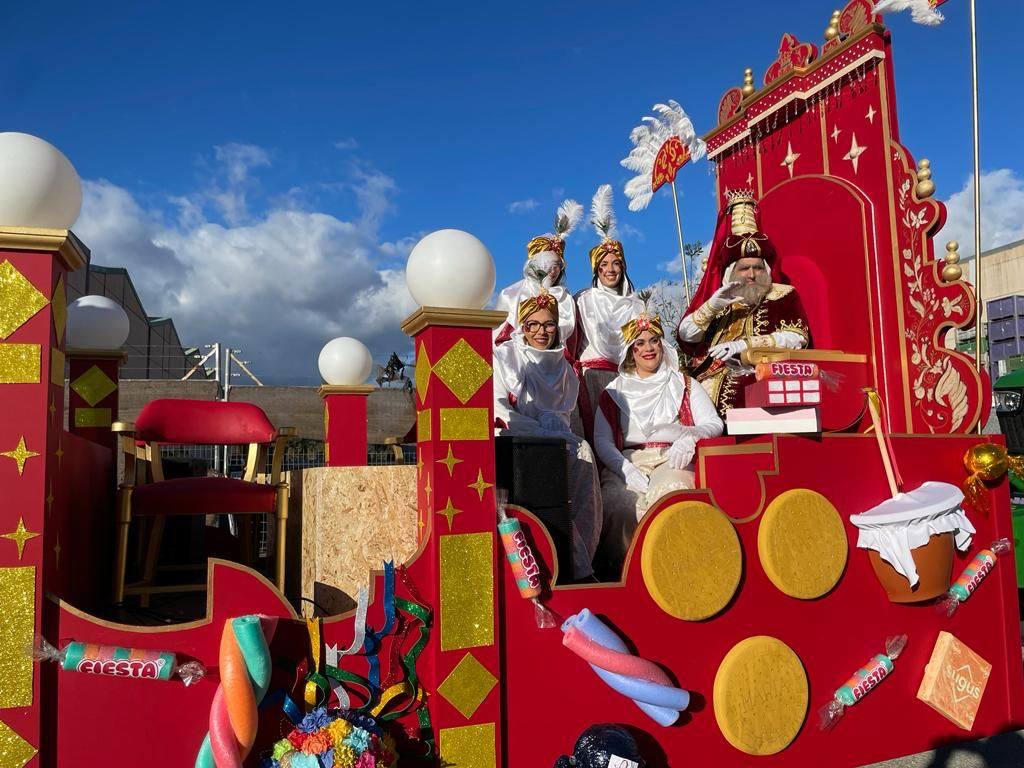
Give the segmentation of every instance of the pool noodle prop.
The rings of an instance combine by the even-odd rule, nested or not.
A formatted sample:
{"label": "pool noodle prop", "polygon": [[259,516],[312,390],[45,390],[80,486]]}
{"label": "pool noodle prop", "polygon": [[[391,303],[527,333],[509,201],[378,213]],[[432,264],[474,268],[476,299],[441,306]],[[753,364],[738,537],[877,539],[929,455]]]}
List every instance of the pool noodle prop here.
{"label": "pool noodle prop", "polygon": [[630,699],[646,714],[661,726],[669,726],[675,723],[680,713],[689,706],[690,692],[675,687],[662,669],[652,662],[631,654],[621,639],[587,608],[562,623],[563,645],[589,664],[596,674],[612,689]]}
{"label": "pool noodle prop", "polygon": [[258,706],[267,692],[271,676],[272,664],[267,641],[258,616],[250,615],[226,621],[220,643],[219,669],[221,681],[214,696],[209,719],[209,732],[200,748],[194,768],[241,768],[255,741],[258,724]]}
{"label": "pool noodle prop", "polygon": [[830,730],[844,714],[845,708],[853,705],[859,701],[893,671],[894,667],[893,661],[901,654],[906,645],[908,635],[899,635],[887,638],[885,653],[876,655],[857,671],[839,688],[834,692],[833,699],[819,711],[820,725],[821,730]]}
{"label": "pool noodle prop", "polygon": [[1007,553],[1011,550],[1011,544],[1009,539],[1004,537],[992,543],[991,547],[978,552],[951,586],[946,596],[939,604],[939,610],[951,617],[961,603],[969,598],[994,567],[998,556]]}
{"label": "pool noodle prop", "polygon": [[66,671],[141,679],[170,680],[176,676],[187,686],[199,681],[205,675],[206,669],[199,661],[191,661],[178,665],[176,654],[167,651],[127,648],[73,641],[58,649],[39,637],[32,654],[38,661],[55,661]]}

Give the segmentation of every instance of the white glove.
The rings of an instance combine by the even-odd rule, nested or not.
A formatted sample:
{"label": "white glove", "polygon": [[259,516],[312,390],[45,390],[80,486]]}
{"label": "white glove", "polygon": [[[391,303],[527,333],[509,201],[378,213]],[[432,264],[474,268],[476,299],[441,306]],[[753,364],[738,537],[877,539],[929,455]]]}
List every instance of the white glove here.
{"label": "white glove", "polygon": [[711,346],[708,351],[708,355],[715,359],[724,361],[729,359],[738,357],[742,351],[746,350],[749,344],[744,340],[737,340]]}
{"label": "white glove", "polygon": [[696,440],[691,434],[684,434],[673,443],[668,450],[668,463],[671,468],[677,470],[685,469],[693,459],[696,447]]}
{"label": "white glove", "polygon": [[627,461],[624,461],[622,469],[626,484],[629,489],[639,494],[644,494],[648,490],[649,484],[649,478],[642,472],[631,462]]}
{"label": "white glove", "polygon": [[720,288],[710,297],[706,303],[716,312],[721,312],[730,307],[737,299],[732,295],[732,291],[741,284],[738,282],[731,282],[724,285]]}

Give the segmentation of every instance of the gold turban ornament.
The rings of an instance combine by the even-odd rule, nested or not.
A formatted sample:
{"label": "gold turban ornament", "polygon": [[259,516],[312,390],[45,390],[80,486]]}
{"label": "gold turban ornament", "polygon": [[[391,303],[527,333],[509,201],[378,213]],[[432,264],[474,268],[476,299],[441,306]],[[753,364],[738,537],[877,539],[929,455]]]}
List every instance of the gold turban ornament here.
{"label": "gold turban ornament", "polygon": [[517,317],[518,324],[521,326],[530,315],[537,311],[547,309],[557,321],[558,317],[558,303],[556,298],[544,289],[542,289],[539,295],[520,301],[518,306]]}
{"label": "gold turban ornament", "polygon": [[600,261],[607,255],[616,255],[622,258],[625,265],[625,259],[622,243],[616,239],[617,232],[616,219],[612,203],[612,191],[611,186],[606,184],[599,187],[593,196],[591,211],[591,221],[597,233],[603,240],[589,251],[592,271],[596,273]]}
{"label": "gold turban ornament", "polygon": [[644,311],[621,327],[621,329],[626,346],[628,346],[635,342],[644,331],[649,331],[656,336],[660,337],[664,337],[664,333],[660,317],[657,315],[651,315]]}
{"label": "gold turban ornament", "polygon": [[534,237],[527,244],[528,259],[545,252],[552,252],[564,260],[565,240],[581,219],[583,214],[583,206],[574,200],[567,199],[558,208],[554,221],[554,232]]}

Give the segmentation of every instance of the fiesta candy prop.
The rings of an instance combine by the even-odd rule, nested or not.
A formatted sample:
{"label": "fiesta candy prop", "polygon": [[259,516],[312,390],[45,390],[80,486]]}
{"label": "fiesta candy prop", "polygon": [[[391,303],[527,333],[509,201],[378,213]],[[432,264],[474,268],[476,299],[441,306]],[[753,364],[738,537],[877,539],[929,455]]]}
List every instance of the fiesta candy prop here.
{"label": "fiesta candy prop", "polygon": [[37,660],[57,662],[66,671],[142,679],[151,679],[168,681],[177,676],[187,687],[205,677],[206,669],[199,661],[190,661],[179,665],[175,654],[167,651],[134,649],[72,641],[59,650],[39,637],[33,655]]}
{"label": "fiesta candy prop", "polygon": [[534,603],[535,611],[535,619],[539,628],[552,628],[558,625],[551,611],[542,604],[539,598],[543,590],[542,576],[539,565],[533,554],[518,519],[509,517],[506,512],[507,489],[498,488],[497,495],[498,530],[521,597]]}
{"label": "fiesta candy prop", "polygon": [[589,664],[598,676],[615,691],[631,699],[646,714],[661,726],[669,726],[676,722],[680,712],[689,707],[690,693],[675,687],[662,669],[650,661],[630,654],[622,640],[588,609],[584,609],[562,623],[563,645]]}
{"label": "fiesta candy prop", "polygon": [[970,448],[965,454],[963,462],[965,467],[970,474],[963,484],[963,491],[970,505],[987,516],[990,511],[987,483],[999,482],[1009,469],[1019,476],[1024,476],[1024,458],[1008,455],[1005,447],[994,443],[983,443]]}
{"label": "fiesta candy prop", "polygon": [[825,730],[831,729],[843,715],[846,707],[854,705],[888,675],[894,670],[893,662],[901,653],[907,642],[907,635],[900,635],[887,638],[885,653],[876,655],[866,664],[856,671],[846,683],[835,691],[833,700],[820,710],[820,727]]}
{"label": "fiesta candy prop", "polygon": [[554,768],[645,768],[646,763],[632,734],[623,727],[612,724],[600,724],[588,727],[577,740],[571,756],[562,755],[556,762]]}
{"label": "fiesta candy prop", "polygon": [[967,600],[994,567],[998,555],[1007,554],[1011,548],[1010,540],[1004,537],[992,543],[991,547],[978,552],[949,589],[947,597],[939,604],[939,608],[949,616],[953,615],[960,603]]}
{"label": "fiesta candy prop", "polygon": [[241,768],[255,741],[258,723],[258,706],[267,692],[271,676],[272,666],[267,640],[264,635],[259,616],[251,615],[229,620],[225,623],[221,639],[219,658],[220,685],[215,693],[209,717],[209,732],[200,748],[195,764],[196,768]]}

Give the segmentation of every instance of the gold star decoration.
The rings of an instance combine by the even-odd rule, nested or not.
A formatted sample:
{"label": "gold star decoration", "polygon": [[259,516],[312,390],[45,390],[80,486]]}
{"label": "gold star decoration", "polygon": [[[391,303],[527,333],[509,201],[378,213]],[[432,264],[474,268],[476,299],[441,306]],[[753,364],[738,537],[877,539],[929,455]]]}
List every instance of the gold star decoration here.
{"label": "gold star decoration", "polygon": [[45,500],[48,506],[47,514],[52,513],[52,505],[54,501],[54,496],[52,490],[52,480],[49,485],[48,494]]}
{"label": "gold star decoration", "polygon": [[61,549],[59,541],[59,532],[55,536],[55,544],[53,549],[55,556],[55,568],[59,568],[59,561]]}
{"label": "gold star decoration", "polygon": [[793,178],[794,168],[795,163],[800,156],[800,153],[794,153],[791,142],[788,142],[787,147],[787,154],[779,165],[787,168],[790,178]]}
{"label": "gold star decoration", "polygon": [[426,495],[428,505],[430,502],[432,490],[430,484],[430,480],[429,476],[428,476],[424,486],[424,491]]}
{"label": "gold star decoration", "polygon": [[866,151],[867,147],[858,144],[855,133],[853,135],[850,149],[843,159],[851,161],[855,175],[858,171],[859,157]]}
{"label": "gold star decoration", "polygon": [[18,526],[14,532],[4,534],[0,537],[14,541],[17,545],[19,562],[22,559],[25,543],[30,539],[40,535],[39,533],[28,531],[25,527],[23,518],[19,518]]}
{"label": "gold star decoration", "polygon": [[873,124],[873,120],[876,112],[871,104],[868,111],[865,116],[869,122]]}
{"label": "gold star decoration", "polygon": [[831,135],[835,143],[838,143],[838,138],[842,131],[838,127],[838,125],[835,125],[833,131]]}
{"label": "gold star decoration", "polygon": [[468,487],[472,488],[478,492],[479,500],[482,501],[484,493],[487,488],[493,487],[493,483],[488,483],[483,480],[482,473],[482,469],[478,469],[478,476],[475,482],[468,485]]}
{"label": "gold star decoration", "polygon": [[463,460],[455,458],[451,444],[449,444],[447,457],[440,460],[436,460],[436,463],[440,463],[445,464],[448,469],[450,476],[452,476],[455,465]]}
{"label": "gold star decoration", "polygon": [[64,453],[62,449],[62,438],[59,438],[58,443],[58,447],[54,454],[54,455],[58,460],[58,469],[61,469],[62,459]]}
{"label": "gold star decoration", "polygon": [[451,531],[453,518],[462,511],[456,508],[452,505],[451,498],[449,497],[445,508],[437,511],[437,514],[444,515],[447,520],[449,533]]}
{"label": "gold star decoration", "polygon": [[30,458],[40,456],[38,452],[31,451],[27,449],[24,436],[22,434],[17,445],[14,449],[0,453],[0,456],[11,458],[16,462],[19,476],[23,475],[25,463]]}

